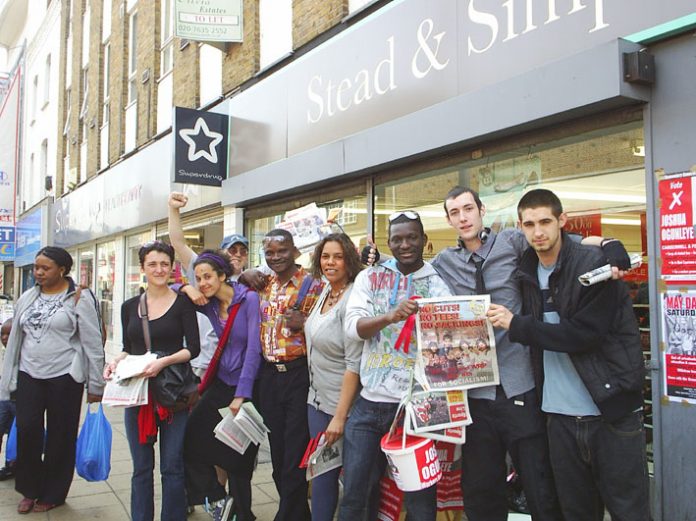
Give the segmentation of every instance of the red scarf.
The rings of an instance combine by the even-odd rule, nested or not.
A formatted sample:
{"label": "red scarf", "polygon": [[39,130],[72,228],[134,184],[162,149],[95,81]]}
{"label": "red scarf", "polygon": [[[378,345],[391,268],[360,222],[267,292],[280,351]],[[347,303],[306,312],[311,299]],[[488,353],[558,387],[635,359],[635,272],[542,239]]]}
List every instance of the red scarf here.
{"label": "red scarf", "polygon": [[139,407],[138,418],[139,444],[154,443],[157,437],[157,417],[162,421],[170,421],[173,417],[173,410],[161,406],[155,403],[151,392],[149,392],[148,404]]}

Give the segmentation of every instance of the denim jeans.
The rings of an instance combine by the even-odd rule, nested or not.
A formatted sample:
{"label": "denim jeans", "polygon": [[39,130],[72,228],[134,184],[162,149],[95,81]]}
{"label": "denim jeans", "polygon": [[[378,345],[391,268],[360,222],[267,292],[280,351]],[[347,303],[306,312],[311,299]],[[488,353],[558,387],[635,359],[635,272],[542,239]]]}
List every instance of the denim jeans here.
{"label": "denim jeans", "polygon": [[12,400],[4,400],[0,402],[0,450],[2,446],[2,439],[5,434],[9,434],[16,412],[16,403]]}
{"label": "denim jeans", "polygon": [[[332,521],[336,510],[338,499],[338,481],[341,469],[340,467],[316,477],[312,481],[312,492],[311,499],[312,521]],[[320,432],[325,431],[333,417],[309,404],[307,408],[310,437],[314,438]]]}
{"label": "denim jeans", "polygon": [[642,413],[634,412],[612,423],[607,422],[598,417],[575,417],[552,414],[548,415],[548,433],[552,467],[563,514],[566,521],[602,521],[605,506],[614,521],[646,521],[650,520],[649,503],[649,485]]}
{"label": "denim jeans", "polygon": [[[339,521],[364,521],[376,519],[379,503],[379,483],[386,466],[386,459],[380,447],[381,438],[388,432],[398,407],[395,403],[372,402],[360,396],[354,404],[345,428],[343,461],[344,475],[344,494],[339,513]],[[434,521],[436,517],[436,484],[426,489],[416,492],[405,492],[404,499],[407,511],[406,521]]]}
{"label": "denim jeans", "polygon": [[[160,452],[160,466],[162,489],[161,519],[169,521],[185,521],[187,506],[185,484],[183,451],[188,411],[184,410],[174,414],[171,421],[158,421]],[[138,429],[138,417],[139,407],[132,407],[125,410],[124,424],[133,462],[133,473],[131,481],[131,521],[154,521],[154,443],[139,444]]]}

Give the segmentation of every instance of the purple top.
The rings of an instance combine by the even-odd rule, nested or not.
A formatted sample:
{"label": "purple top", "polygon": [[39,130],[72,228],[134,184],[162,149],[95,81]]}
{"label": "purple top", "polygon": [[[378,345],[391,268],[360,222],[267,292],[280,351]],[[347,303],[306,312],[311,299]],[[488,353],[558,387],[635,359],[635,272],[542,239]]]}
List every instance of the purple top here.
{"label": "purple top", "polygon": [[[228,312],[234,304],[241,301],[240,308],[232,326],[227,346],[223,352],[218,368],[217,377],[228,385],[237,387],[235,397],[251,398],[254,384],[262,361],[262,355],[260,339],[260,313],[259,298],[258,294],[242,284],[235,282],[229,282],[234,289],[234,295]],[[222,335],[226,320],[221,320],[219,314],[219,300],[213,296],[206,305],[197,307],[199,311],[205,314],[210,320],[219,339]]]}

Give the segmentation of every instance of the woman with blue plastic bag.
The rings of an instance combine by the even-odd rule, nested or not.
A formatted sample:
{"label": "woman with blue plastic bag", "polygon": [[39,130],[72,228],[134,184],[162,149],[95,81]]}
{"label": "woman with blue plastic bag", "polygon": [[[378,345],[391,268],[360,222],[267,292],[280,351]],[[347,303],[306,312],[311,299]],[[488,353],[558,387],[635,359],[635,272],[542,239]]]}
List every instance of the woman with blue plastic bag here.
{"label": "woman with blue plastic bag", "polygon": [[[96,299],[88,289],[77,295],[75,283],[68,275],[73,265],[72,257],[62,248],[44,247],[36,255],[33,272],[37,284],[21,296],[16,305],[14,326],[9,337],[0,384],[0,400],[7,400],[16,390],[17,420],[17,467],[15,489],[24,496],[17,507],[18,513],[45,512],[64,503],[72,481],[75,465],[76,440],[84,385],[88,385],[88,402],[100,402],[104,384],[102,373],[104,355],[100,318]],[[46,435],[44,452],[44,426]]]}
{"label": "woman with blue plastic bag", "polygon": [[152,521],[154,517],[154,444],[159,434],[162,489],[161,520],[184,521],[186,517],[186,499],[183,452],[185,431],[189,413],[187,403],[180,402],[169,408],[154,400],[155,378],[170,366],[188,364],[189,360],[199,355],[200,347],[195,308],[188,298],[176,294],[168,285],[174,261],[174,249],[162,241],[153,241],[142,246],[139,251],[140,264],[147,281],[147,289],[145,293],[146,313],[141,312],[141,296],[136,296],[123,303],[121,310],[123,338],[123,353],[105,367],[103,377],[110,379],[120,361],[129,354],[142,355],[147,351],[158,352],[161,356],[146,366],[143,375],[149,379],[150,397],[148,405],[125,408],[125,428],[133,463],[133,473],[131,481],[131,516],[133,521]]}

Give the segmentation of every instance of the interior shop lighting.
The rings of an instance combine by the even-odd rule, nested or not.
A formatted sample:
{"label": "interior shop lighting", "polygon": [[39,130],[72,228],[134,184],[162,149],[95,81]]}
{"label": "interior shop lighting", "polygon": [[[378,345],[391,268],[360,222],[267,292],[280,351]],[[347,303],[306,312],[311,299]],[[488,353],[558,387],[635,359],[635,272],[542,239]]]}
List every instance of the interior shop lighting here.
{"label": "interior shop lighting", "polygon": [[609,202],[629,203],[640,204],[646,204],[646,199],[645,195],[635,194],[637,195],[608,193],[582,192],[574,192],[555,191],[556,195],[562,200],[585,200]]}
{"label": "interior shop lighting", "polygon": [[641,226],[641,220],[639,219],[620,218],[606,217],[601,217],[601,224],[612,225],[637,226]]}

